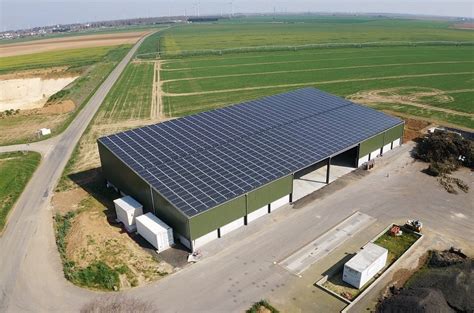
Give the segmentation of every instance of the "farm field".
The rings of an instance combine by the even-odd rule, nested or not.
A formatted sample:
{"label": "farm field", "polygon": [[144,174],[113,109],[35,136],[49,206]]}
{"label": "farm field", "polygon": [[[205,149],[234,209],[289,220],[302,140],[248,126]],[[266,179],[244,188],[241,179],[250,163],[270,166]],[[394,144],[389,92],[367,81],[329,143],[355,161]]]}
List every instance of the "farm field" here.
{"label": "farm field", "polygon": [[14,56],[45,52],[86,48],[93,48],[119,45],[126,44],[133,44],[141,37],[150,32],[150,30],[138,30],[136,31],[111,33],[105,34],[86,34],[74,36],[53,37],[53,38],[17,42],[5,43],[0,46],[0,57]]}
{"label": "farm field", "polygon": [[272,17],[239,18],[230,20],[225,20],[210,24],[202,24],[180,25],[164,32],[163,39],[160,43],[160,50],[169,53],[176,53],[185,51],[212,50],[262,46],[286,46],[329,43],[350,43],[373,42],[408,41],[474,41],[471,31],[454,29],[449,21],[436,21],[365,17],[310,16],[279,16],[274,21]]}
{"label": "farm field", "polygon": [[62,131],[70,123],[82,106],[115,66],[125,55],[130,48],[129,44],[112,47],[102,47],[41,53],[29,55],[0,58],[1,69],[9,72],[0,76],[0,80],[31,79],[54,79],[73,76],[78,78],[59,92],[44,100],[46,104],[41,108],[28,110],[28,109],[21,110],[11,113],[1,112],[0,121],[0,145],[28,142],[39,140],[35,133],[40,128],[51,128],[53,135]]}
{"label": "farm field", "polygon": [[72,68],[90,65],[99,61],[116,48],[117,47],[103,47],[85,48],[45,52],[14,56],[0,57],[0,74],[11,73],[11,72],[29,70],[47,68],[66,66]]}
{"label": "farm field", "polygon": [[0,154],[0,234],[5,226],[6,219],[10,210],[13,206],[23,190],[39,164],[41,159],[40,154],[35,152],[21,153],[23,152],[16,152],[12,153],[4,153]]}
{"label": "farm field", "polygon": [[137,58],[144,59],[146,59],[155,58],[157,53],[160,52],[160,41],[162,36],[165,29],[161,29],[156,32],[145,39],[138,49],[136,53]]}
{"label": "farm field", "polygon": [[164,111],[169,117],[182,116],[238,102],[299,88],[311,86],[348,98],[356,102],[401,115],[415,116],[430,120],[468,128],[474,128],[474,47],[448,46],[418,47],[385,47],[338,49],[320,49],[300,51],[282,51],[173,59],[161,60],[161,88],[163,92]]}
{"label": "farm field", "polygon": [[119,131],[159,121],[159,117],[153,105],[152,97],[154,96],[152,91],[154,78],[155,66],[153,62],[144,62],[136,63],[132,62],[126,68],[119,79],[105,99],[89,127],[81,139],[67,167],[65,175],[68,175],[92,169],[99,166],[99,158],[97,149],[96,140],[101,136],[114,133]]}

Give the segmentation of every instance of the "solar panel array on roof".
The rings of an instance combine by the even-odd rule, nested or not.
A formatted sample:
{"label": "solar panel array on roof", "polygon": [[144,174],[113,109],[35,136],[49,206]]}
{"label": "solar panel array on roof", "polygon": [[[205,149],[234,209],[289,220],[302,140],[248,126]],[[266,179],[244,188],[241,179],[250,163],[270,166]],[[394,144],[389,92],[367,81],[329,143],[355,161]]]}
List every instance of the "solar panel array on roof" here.
{"label": "solar panel array on roof", "polygon": [[252,190],[271,181],[305,168],[385,130],[400,124],[401,120],[312,88],[308,88],[227,107],[100,138],[99,141],[152,186],[174,206],[190,217]]}

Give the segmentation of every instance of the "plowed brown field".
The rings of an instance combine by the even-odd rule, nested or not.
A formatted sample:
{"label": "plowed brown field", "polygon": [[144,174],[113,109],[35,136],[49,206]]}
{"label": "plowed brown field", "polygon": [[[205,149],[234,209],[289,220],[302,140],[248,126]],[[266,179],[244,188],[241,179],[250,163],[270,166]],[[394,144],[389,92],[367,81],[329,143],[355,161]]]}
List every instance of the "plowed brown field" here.
{"label": "plowed brown field", "polygon": [[133,44],[142,36],[151,31],[145,30],[140,30],[140,31],[106,34],[101,34],[78,36],[65,37],[37,40],[0,45],[0,57],[30,54],[42,52],[81,48],[105,46],[112,46],[124,44]]}

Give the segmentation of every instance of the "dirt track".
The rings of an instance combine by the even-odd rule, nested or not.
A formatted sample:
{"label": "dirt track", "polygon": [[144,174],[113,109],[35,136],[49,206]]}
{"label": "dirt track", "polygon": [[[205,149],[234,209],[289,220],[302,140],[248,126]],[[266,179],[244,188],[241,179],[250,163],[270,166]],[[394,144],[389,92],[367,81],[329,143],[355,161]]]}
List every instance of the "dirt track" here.
{"label": "dirt track", "polygon": [[380,103],[396,103],[405,104],[417,107],[456,115],[472,117],[474,116],[474,114],[428,105],[422,102],[422,97],[436,97],[439,102],[446,103],[452,102],[453,100],[449,94],[468,92],[474,91],[473,89],[468,89],[445,91],[433,88],[415,87],[411,87],[411,89],[415,88],[419,90],[413,91],[406,94],[402,93],[406,88],[393,88],[376,90],[362,91],[348,97],[349,100],[369,105]]}
{"label": "dirt track", "polygon": [[134,44],[140,37],[149,32],[150,31],[140,31],[108,34],[101,34],[78,36],[54,38],[0,45],[0,57],[30,54],[35,53],[61,50],[105,46],[111,46],[123,44]]}
{"label": "dirt track", "polygon": [[161,86],[160,75],[161,63],[158,59],[158,61],[154,62],[154,72],[153,85],[152,94],[151,113],[150,118],[153,119],[157,119],[162,117],[162,97]]}

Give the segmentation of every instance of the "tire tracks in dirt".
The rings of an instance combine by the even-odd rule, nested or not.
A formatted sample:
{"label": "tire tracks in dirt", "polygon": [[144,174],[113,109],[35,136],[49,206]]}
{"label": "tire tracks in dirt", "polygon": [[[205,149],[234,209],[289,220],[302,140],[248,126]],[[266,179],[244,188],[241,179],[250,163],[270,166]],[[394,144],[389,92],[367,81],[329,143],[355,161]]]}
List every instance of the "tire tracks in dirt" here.
{"label": "tire tracks in dirt", "polygon": [[[449,94],[461,93],[474,91],[474,89],[467,89],[443,91],[438,89],[422,87],[410,87],[409,89],[415,89],[415,90],[406,94],[402,93],[405,88],[392,88],[366,91],[362,91],[347,97],[349,100],[368,105],[374,105],[380,103],[390,103],[403,104],[425,109],[461,116],[465,116],[473,118],[474,114],[471,113],[458,111],[441,107],[433,106],[422,103],[422,97],[437,97],[440,99],[444,96],[443,102],[448,103],[453,101]],[[420,89],[416,92],[416,88]]]}
{"label": "tire tracks in dirt", "polygon": [[151,119],[159,119],[162,115],[162,106],[161,85],[160,76],[161,64],[159,60],[154,61],[154,74],[153,78],[152,97],[150,116]]}

